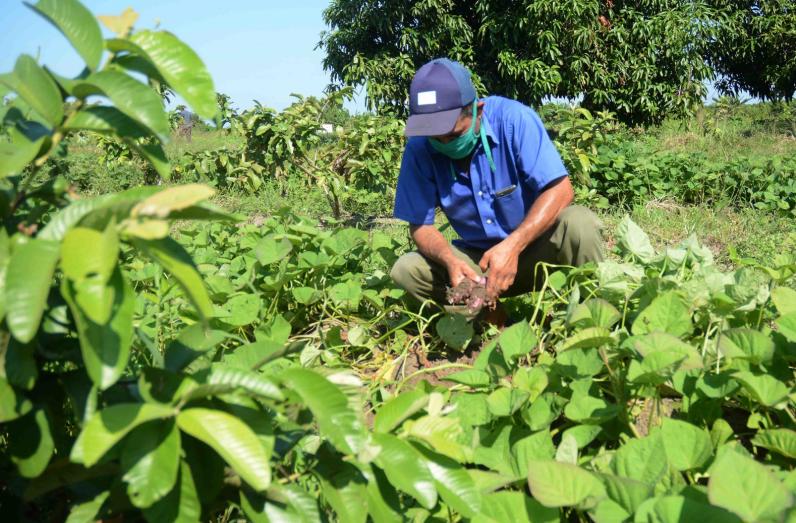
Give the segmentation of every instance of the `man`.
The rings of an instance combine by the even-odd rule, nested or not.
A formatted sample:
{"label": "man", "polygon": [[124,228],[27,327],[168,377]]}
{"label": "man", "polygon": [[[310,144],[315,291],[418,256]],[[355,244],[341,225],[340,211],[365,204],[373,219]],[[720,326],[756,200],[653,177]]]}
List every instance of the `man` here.
{"label": "man", "polygon": [[[394,216],[409,223],[410,233],[418,249],[401,257],[390,272],[394,281],[420,302],[429,299],[444,305],[446,286],[455,286],[466,278],[485,284],[489,297],[512,296],[528,292],[542,282],[534,280],[534,268],[539,261],[574,266],[603,259],[598,219],[587,208],[570,206],[574,193],[561,159],[536,113],[519,102],[496,96],[478,99],[468,70],[459,63],[443,58],[428,62],[416,72],[410,87],[410,113],[405,132],[409,138],[403,156],[394,208]],[[435,209],[440,206],[460,238],[450,245],[434,225]],[[464,307],[447,307],[448,312],[465,312]]]}

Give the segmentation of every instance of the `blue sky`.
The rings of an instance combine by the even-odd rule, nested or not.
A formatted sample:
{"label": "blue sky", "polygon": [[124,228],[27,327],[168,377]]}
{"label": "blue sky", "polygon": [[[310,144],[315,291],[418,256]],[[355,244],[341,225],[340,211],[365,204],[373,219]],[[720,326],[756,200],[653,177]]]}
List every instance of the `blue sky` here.
{"label": "blue sky", "polygon": [[[323,52],[314,49],[324,28],[322,13],[329,0],[81,0],[95,15],[106,14],[117,15],[129,6],[140,14],[136,28],[153,28],[158,20],[161,28],[171,31],[193,48],[207,65],[215,82],[216,90],[230,95],[238,108],[250,107],[254,98],[266,106],[282,109],[291,103],[290,92],[319,96],[330,80],[322,66]],[[18,54],[25,53],[40,57],[40,62],[65,75],[73,76],[81,70],[79,57],[56,29],[18,0],[0,0],[0,72],[10,71]]]}

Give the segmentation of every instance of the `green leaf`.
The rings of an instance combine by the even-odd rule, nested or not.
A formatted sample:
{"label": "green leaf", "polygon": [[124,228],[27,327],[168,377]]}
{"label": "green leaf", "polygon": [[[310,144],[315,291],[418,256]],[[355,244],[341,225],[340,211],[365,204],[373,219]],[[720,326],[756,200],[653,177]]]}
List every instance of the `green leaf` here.
{"label": "green leaf", "polygon": [[763,465],[737,452],[730,450],[720,454],[710,469],[710,478],[708,482],[708,494],[710,502],[733,512],[746,521],[759,521],[778,517],[794,504],[793,494]]}
{"label": "green leaf", "polygon": [[796,459],[796,431],[785,428],[776,428],[759,431],[752,440],[753,444],[760,447],[766,448],[790,459]]}
{"label": "green leaf", "polygon": [[616,404],[609,404],[605,400],[582,393],[574,393],[570,401],[564,409],[564,413],[567,418],[578,423],[600,423],[608,420],[616,416],[619,409]]}
{"label": "green leaf", "polygon": [[103,95],[112,101],[117,109],[150,130],[162,140],[168,139],[170,130],[167,117],[157,93],[147,86],[127,75],[117,71],[105,70],[90,75],[75,85],[74,90],[75,97],[83,98],[93,95]]}
{"label": "green leaf", "polygon": [[614,343],[614,341],[609,330],[603,327],[590,327],[577,331],[556,347],[557,352],[562,352],[577,349],[596,348],[606,344]]}
{"label": "green leaf", "polygon": [[154,523],[166,521],[176,523],[199,523],[202,509],[194,478],[194,474],[189,466],[185,461],[181,460],[178,477],[174,487],[168,495],[162,498],[150,507],[144,510],[144,515],[149,522]]}
{"label": "green leaf", "polygon": [[702,522],[719,523],[741,523],[740,519],[732,513],[718,507],[683,496],[665,496],[651,499],[654,503],[647,520],[662,523]]}
{"label": "green leaf", "polygon": [[437,491],[434,485],[434,479],[425,461],[415,448],[407,442],[389,434],[375,433],[372,437],[373,443],[381,448],[374,461],[384,472],[392,485],[415,498],[424,508],[431,509],[437,502]]}
{"label": "green leaf", "polygon": [[678,471],[683,471],[702,468],[713,455],[713,448],[709,433],[705,430],[687,422],[665,417],[662,421],[661,431],[668,461],[671,466]]}
{"label": "green leaf", "polygon": [[603,299],[593,298],[577,305],[569,316],[567,322],[570,327],[582,329],[592,327],[601,327],[609,329],[621,319],[621,314],[613,305]]}
{"label": "green leaf", "polygon": [[122,479],[127,483],[127,493],[132,504],[139,508],[148,508],[169,493],[177,480],[179,469],[181,449],[180,434],[173,420],[148,422],[133,430],[126,440],[121,456],[121,467],[124,472]]}
{"label": "green leaf", "polygon": [[33,478],[39,475],[46,469],[55,449],[47,413],[44,409],[39,408],[22,417],[15,420],[8,425],[8,451],[12,461],[16,465],[20,475],[26,478]]}
{"label": "green leaf", "polygon": [[492,382],[490,375],[485,371],[477,369],[467,369],[465,370],[453,373],[444,377],[443,380],[461,384],[476,388],[488,387]]}
{"label": "green leaf", "polygon": [[359,306],[362,294],[362,289],[360,284],[354,281],[348,280],[350,281],[340,282],[332,286],[328,291],[330,297],[335,304],[344,308],[350,311],[355,311]]}
{"label": "green leaf", "polygon": [[473,328],[470,322],[463,316],[459,314],[447,314],[438,320],[436,327],[437,333],[446,345],[457,350],[464,350],[468,345],[474,334]]}
{"label": "green leaf", "polygon": [[217,112],[216,95],[212,79],[204,64],[196,53],[188,46],[171,33],[163,31],[150,31],[146,30],[137,32],[130,37],[130,41],[140,47],[166,81],[193,109],[201,118],[213,118]]}
{"label": "green leaf", "polygon": [[636,480],[649,485],[656,485],[667,471],[669,466],[663,439],[660,432],[656,430],[643,438],[629,440],[617,450],[611,463],[611,467],[616,475]]}
{"label": "green leaf", "polygon": [[88,420],[73,446],[70,457],[73,462],[81,463],[88,467],[92,466],[100,460],[110,448],[118,442],[132,430],[143,423],[158,419],[170,418],[175,415],[175,410],[171,407],[154,404],[128,403],[121,403],[106,408],[96,413]]}
{"label": "green leaf", "polygon": [[339,450],[345,453],[354,454],[364,447],[364,428],[357,414],[349,407],[347,398],[341,390],[322,376],[310,370],[294,368],[283,371],[280,376],[283,383],[295,391],[314,415],[318,423],[320,436],[327,439]]}
{"label": "green leaf", "polygon": [[273,235],[269,235],[260,240],[255,247],[255,254],[260,264],[266,266],[281,260],[290,254],[293,247],[292,243],[286,238],[276,239]]}
{"label": "green leaf", "polygon": [[34,343],[23,344],[10,337],[4,347],[0,346],[0,377],[3,377],[12,385],[22,389],[28,390],[32,390],[39,376],[38,365],[35,356],[35,351],[36,347]]}
{"label": "green leaf", "polygon": [[719,349],[726,356],[730,358],[740,358],[748,360],[755,365],[766,364],[770,363],[773,357],[775,349],[774,342],[767,336],[759,331],[748,328],[738,328],[722,331],[719,341]]}
{"label": "green leaf", "polygon": [[296,301],[301,304],[306,305],[310,305],[319,301],[322,295],[319,291],[311,287],[296,287],[291,289],[291,293]]}
{"label": "green leaf", "polygon": [[605,474],[600,475],[606,490],[607,496],[622,507],[626,511],[630,514],[635,513],[641,505],[645,501],[652,495],[653,491],[652,486],[639,481],[623,477]]}
{"label": "green leaf", "polygon": [[674,291],[667,291],[657,296],[646,308],[641,311],[634,321],[632,327],[632,333],[636,335],[650,333],[658,331],[668,333],[679,338],[690,334],[693,329],[689,307],[681,296]]}
{"label": "green leaf", "polygon": [[489,411],[495,416],[509,416],[522,407],[527,401],[530,395],[527,391],[519,389],[504,387],[500,387],[494,391],[488,396],[487,401]]}
{"label": "green leaf", "polygon": [[416,448],[424,458],[427,466],[433,478],[435,487],[443,501],[454,510],[465,517],[473,517],[481,511],[482,497],[473,480],[465,468],[453,459],[431,451],[421,445],[417,445]]}
{"label": "green leaf", "polygon": [[216,192],[216,190],[204,184],[187,184],[167,188],[139,202],[130,213],[131,217],[148,217],[164,219],[169,217],[173,212],[186,209],[212,197]]}
{"label": "green leaf", "polygon": [[0,377],[0,422],[5,422],[14,420],[30,412],[32,408],[32,403],[26,398],[15,391],[3,377]]}
{"label": "green leaf", "polygon": [[[129,358],[133,335],[133,318],[136,298],[134,292],[122,275],[118,266],[106,285],[98,284],[96,292],[102,295],[99,299],[110,304],[109,313],[105,323],[97,323],[95,314],[89,313],[86,306],[85,288],[75,286],[65,279],[62,283],[62,294],[69,305],[77,327],[82,355],[86,370],[91,379],[101,390],[105,390],[116,382],[125,370]],[[81,292],[85,293],[81,301]]]}
{"label": "green leaf", "polygon": [[528,481],[532,496],[543,505],[549,507],[579,506],[584,507],[594,506],[597,502],[606,495],[605,489],[597,476],[575,465],[549,460],[539,461],[533,460],[528,463]]}
{"label": "green leaf", "polygon": [[19,132],[12,128],[9,132],[10,139],[10,143],[0,143],[0,179],[16,174],[21,173],[27,165],[35,159],[38,154],[45,139],[45,136],[33,141]]}
{"label": "green leaf", "polygon": [[796,342],[796,312],[792,312],[781,317],[775,321],[779,332],[791,342]]}
{"label": "green leaf", "polygon": [[428,403],[429,395],[418,388],[409,392],[406,392],[392,398],[380,406],[373,420],[373,430],[376,432],[389,432],[396,428],[405,420],[424,408]]}
{"label": "green leaf", "polygon": [[85,130],[103,134],[111,134],[131,138],[144,138],[150,135],[148,129],[116,108],[109,106],[92,105],[94,106],[85,107],[75,113],[64,123],[64,128],[68,130]]}
{"label": "green leaf", "polygon": [[211,446],[241,477],[245,481],[257,491],[264,491],[270,485],[271,479],[269,457],[252,429],[232,415],[222,411],[203,408],[190,408],[179,413],[177,417],[177,423],[181,430]]}
{"label": "green leaf", "polygon": [[213,316],[213,306],[203,282],[190,256],[181,245],[171,238],[165,238],[158,240],[133,240],[133,245],[161,265],[178,281],[186,296],[191,302],[202,319],[206,320]]}
{"label": "green leaf", "polygon": [[537,338],[527,322],[519,322],[504,330],[499,336],[498,343],[507,361],[515,360],[531,352],[537,343]]}
{"label": "green leaf", "polygon": [[472,519],[472,523],[502,523],[510,521],[514,523],[558,523],[560,518],[558,509],[546,507],[522,492],[514,491],[500,491],[484,496],[481,513]]}
{"label": "green leaf", "polygon": [[110,490],[106,490],[90,500],[73,506],[65,523],[91,523],[96,521],[98,515],[110,494]]}
{"label": "green leaf", "polygon": [[61,268],[66,276],[74,282],[79,283],[90,277],[104,283],[109,280],[113,272],[117,261],[119,249],[119,239],[115,229],[115,223],[111,222],[103,232],[83,227],[76,227],[68,231],[61,246]]}
{"label": "green leaf", "polygon": [[796,313],[796,290],[786,287],[776,287],[771,292],[771,298],[780,314],[784,316],[789,314]]}
{"label": "green leaf", "polygon": [[759,403],[767,407],[774,407],[787,399],[790,391],[789,387],[786,384],[767,374],[756,375],[748,371],[740,371],[733,374],[733,378],[742,384],[743,388]]}
{"label": "green leaf", "polygon": [[219,319],[226,324],[238,327],[249,325],[257,321],[260,316],[262,306],[262,302],[257,294],[240,294],[229,299],[224,306],[227,314],[223,316],[219,315]]}
{"label": "green leaf", "polygon": [[52,127],[59,125],[64,116],[63,107],[63,99],[57,85],[50,75],[41,67],[36,62],[31,56],[24,54],[18,57],[13,72],[9,75],[0,76],[0,81],[17,93],[30,107]]}
{"label": "green leaf", "polygon": [[365,523],[368,516],[368,506],[362,501],[367,499],[368,483],[356,467],[339,459],[336,455],[323,455],[319,460],[316,470],[318,474],[323,498],[331,505],[339,521],[355,523]]}
{"label": "green leaf", "polygon": [[6,322],[9,329],[16,339],[23,343],[31,341],[37,332],[53,280],[53,276],[60,252],[60,246],[58,242],[43,240],[37,238],[18,245],[11,256],[6,274],[6,302],[12,305],[7,312]]}
{"label": "green leaf", "polygon": [[625,216],[616,229],[616,238],[619,245],[624,251],[631,254],[643,263],[649,263],[655,258],[655,252],[647,235],[629,216]]}
{"label": "green leaf", "polygon": [[223,365],[218,365],[214,364],[208,377],[206,383],[211,386],[223,386],[228,390],[241,389],[251,394],[278,401],[284,400],[284,396],[276,383],[267,377],[259,373],[254,371],[228,367]]}
{"label": "green leaf", "polygon": [[92,14],[78,0],[40,0],[34,5],[26,4],[51,22],[70,42],[91,70],[96,70],[99,65],[103,49],[103,42],[100,28]]}

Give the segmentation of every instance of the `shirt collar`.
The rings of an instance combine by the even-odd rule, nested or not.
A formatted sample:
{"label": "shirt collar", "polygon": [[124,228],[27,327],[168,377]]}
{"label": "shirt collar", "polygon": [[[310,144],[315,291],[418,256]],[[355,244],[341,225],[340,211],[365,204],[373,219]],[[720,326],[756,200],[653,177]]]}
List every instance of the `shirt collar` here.
{"label": "shirt collar", "polygon": [[500,140],[492,128],[486,116],[487,116],[485,110],[482,116],[481,124],[484,128],[488,139],[489,139],[495,144],[499,144]]}

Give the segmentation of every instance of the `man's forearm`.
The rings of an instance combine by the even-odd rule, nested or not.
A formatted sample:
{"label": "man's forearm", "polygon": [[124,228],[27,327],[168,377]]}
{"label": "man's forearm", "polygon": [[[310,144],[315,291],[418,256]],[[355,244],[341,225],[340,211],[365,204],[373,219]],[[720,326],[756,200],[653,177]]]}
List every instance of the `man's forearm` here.
{"label": "man's forearm", "polygon": [[447,266],[449,261],[454,255],[449,243],[435,226],[431,225],[412,225],[410,228],[410,234],[420,253],[442,265]]}
{"label": "man's forearm", "polygon": [[542,192],[533,204],[531,208],[519,226],[505,240],[517,253],[521,252],[554,224],[562,210],[572,202],[574,194],[569,179],[564,177]]}

